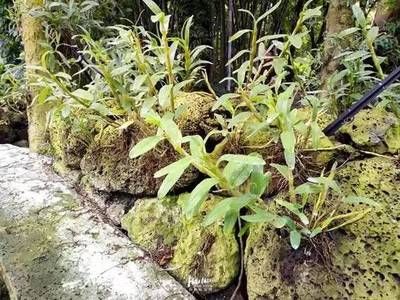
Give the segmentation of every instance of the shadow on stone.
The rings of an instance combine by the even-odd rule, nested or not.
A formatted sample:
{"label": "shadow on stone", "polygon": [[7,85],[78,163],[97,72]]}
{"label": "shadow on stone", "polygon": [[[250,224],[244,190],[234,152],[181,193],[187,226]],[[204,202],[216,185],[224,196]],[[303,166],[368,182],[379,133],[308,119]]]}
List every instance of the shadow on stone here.
{"label": "shadow on stone", "polygon": [[10,299],[8,290],[4,281],[1,276],[1,273],[0,276],[0,299],[3,300],[8,300]]}

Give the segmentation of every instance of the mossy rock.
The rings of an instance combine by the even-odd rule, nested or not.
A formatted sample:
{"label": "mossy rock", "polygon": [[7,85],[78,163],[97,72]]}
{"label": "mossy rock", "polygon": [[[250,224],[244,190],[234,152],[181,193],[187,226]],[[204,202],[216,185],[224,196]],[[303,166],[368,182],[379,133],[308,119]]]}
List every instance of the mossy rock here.
{"label": "mossy rock", "polygon": [[206,136],[208,132],[216,128],[217,124],[213,116],[212,110],[215,100],[211,95],[199,92],[189,93],[181,92],[176,96],[175,100],[178,112],[177,123],[183,134],[184,135],[190,135],[197,134],[201,136]]}
{"label": "mossy rock", "polygon": [[348,135],[353,143],[359,148],[363,150],[368,150],[380,153],[390,152],[393,153],[397,153],[400,149],[399,137],[400,137],[399,131],[400,121],[393,113],[387,111],[382,108],[374,108],[372,109],[366,109],[361,111],[355,116],[353,121],[345,125],[340,129],[340,133]]}
{"label": "mossy rock", "polygon": [[[245,260],[249,299],[400,299],[400,287],[398,283],[400,276],[400,245],[399,240],[400,228],[398,223],[400,212],[400,170],[394,161],[383,158],[374,158],[369,160],[351,162],[338,172],[337,179],[345,193],[355,193],[361,196],[366,196],[378,202],[382,208],[376,208],[364,218],[357,222],[347,226],[343,229],[332,232],[333,247],[331,257],[332,265],[329,269],[319,261],[302,259],[306,254],[303,249],[293,251],[288,243],[288,238],[281,235],[267,224],[251,226],[246,248]],[[349,211],[348,206],[340,208],[339,212],[344,213]]]}
{"label": "mossy rock", "polygon": [[151,253],[153,257],[161,264],[167,267],[173,275],[192,291],[203,295],[213,293],[225,288],[235,279],[239,270],[239,251],[237,242],[233,233],[229,234],[224,233],[222,227],[217,224],[206,227],[202,225],[203,216],[211,210],[220,199],[211,195],[201,209],[200,214],[190,220],[185,218],[179,203],[186,200],[189,194],[184,194],[178,197],[161,199],[143,199],[136,202],[134,208],[122,218],[122,225],[134,242]]}
{"label": "mossy rock", "polygon": [[[136,126],[132,126],[126,130],[122,131],[117,128],[109,126],[99,133],[95,138],[95,140],[89,147],[81,162],[81,168],[86,181],[93,187],[98,190],[108,192],[123,192],[138,196],[155,196],[164,178],[154,178],[154,174],[159,170],[168,165],[180,159],[179,155],[175,151],[167,142],[161,143],[156,148],[137,158],[133,159],[129,158],[130,149],[145,136],[142,129]],[[191,185],[197,180],[199,173],[190,166],[180,179],[175,185],[173,191],[179,191]],[[144,129],[151,132],[146,135],[156,134],[154,130],[149,128]]]}
{"label": "mossy rock", "polygon": [[81,116],[81,118],[74,120],[80,124],[73,124],[74,121],[70,119],[62,118],[61,114],[53,114],[49,129],[50,137],[50,143],[53,155],[56,161],[58,161],[64,168],[77,170],[80,169],[80,162],[93,138],[92,131],[94,127],[94,123]]}
{"label": "mossy rock", "polygon": [[[147,136],[155,135],[156,129],[138,121],[127,129],[122,131],[116,128],[109,126],[95,137],[95,141],[89,147],[81,163],[81,168],[86,179],[93,187],[99,190],[109,192],[124,192],[143,197],[150,197],[155,196],[164,178],[154,178],[155,172],[181,158],[167,142],[160,143],[156,148],[137,158],[129,159],[129,152],[136,143]],[[176,104],[180,112],[176,122],[185,135],[197,135],[205,136],[213,126],[210,117],[213,98],[205,94],[199,93],[179,93],[176,98]],[[194,184],[199,179],[199,172],[190,166],[174,187],[173,192],[178,192]]]}

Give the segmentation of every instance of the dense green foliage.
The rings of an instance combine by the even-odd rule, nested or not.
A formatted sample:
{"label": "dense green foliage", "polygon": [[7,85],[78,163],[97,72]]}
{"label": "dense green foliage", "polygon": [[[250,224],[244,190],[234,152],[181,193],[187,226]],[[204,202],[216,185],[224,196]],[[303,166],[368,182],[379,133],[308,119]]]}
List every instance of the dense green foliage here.
{"label": "dense green foliage", "polygon": [[[34,86],[40,91],[34,101],[39,104],[50,103],[49,121],[55,114],[79,124],[88,124],[81,119],[93,121],[101,131],[109,125],[122,131],[137,127],[144,137],[130,150],[130,157],[134,159],[159,147],[172,147],[181,159],[154,173],[156,178],[165,177],[158,192],[160,198],[166,196],[189,167],[194,167],[206,177],[194,189],[183,206],[187,217],[195,216],[210,192],[221,194],[223,198],[205,218],[204,225],[222,221],[227,232],[244,222],[268,222],[289,232],[292,248],[298,248],[302,238],[312,239],[317,235],[359,220],[370,209],[352,210],[346,215],[336,214],[337,203],[364,203],[374,205],[370,200],[342,194],[334,180],[335,166],[329,173],[324,169],[332,165],[329,160],[322,163],[313,174],[320,173],[321,177],[314,177],[307,168],[310,158],[303,153],[325,151],[335,145],[322,133],[321,117],[332,117],[346,109],[383,78],[392,66],[379,56],[398,46],[398,29],[394,23],[388,26],[386,36],[381,35],[368,13],[372,7],[370,2],[352,5],[353,24],[343,31],[327,37],[341,52],[335,58],[339,64],[324,84],[319,76],[323,67],[325,20],[329,1],[241,1],[215,2],[159,1],[145,0],[126,3],[113,1],[45,1],[44,7],[33,10],[32,15],[42,21],[47,40],[46,50],[41,60],[41,66],[29,66],[38,79]],[[215,100],[213,111],[217,126],[206,134],[186,134],[179,126],[179,118],[187,108],[188,103],[178,103],[177,98],[184,93],[203,94],[208,91]],[[16,72],[7,71],[0,79],[0,98],[7,99],[23,92],[23,84]],[[17,58],[9,53],[18,53],[18,37],[10,21],[0,21],[0,34],[7,36],[3,55],[13,62]],[[261,208],[275,175],[285,182],[279,190],[285,195],[275,203],[282,209],[273,212]],[[399,111],[397,85],[381,94],[379,105],[395,112]],[[261,135],[267,140],[264,145],[253,145],[249,141]],[[271,151],[270,156],[260,150]],[[227,147],[236,143],[237,147]]]}

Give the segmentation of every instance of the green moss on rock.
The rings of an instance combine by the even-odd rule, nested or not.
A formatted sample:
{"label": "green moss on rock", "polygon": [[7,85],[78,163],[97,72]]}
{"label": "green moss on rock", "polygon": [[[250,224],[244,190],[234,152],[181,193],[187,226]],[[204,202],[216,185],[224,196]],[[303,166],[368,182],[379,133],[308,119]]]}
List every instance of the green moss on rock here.
{"label": "green moss on rock", "polygon": [[[400,287],[398,283],[400,276],[400,245],[399,240],[400,228],[398,223],[400,212],[400,170],[394,161],[382,158],[374,158],[369,160],[351,162],[338,172],[337,179],[346,194],[354,193],[361,196],[366,196],[380,203],[381,208],[376,208],[363,219],[340,230],[332,233],[334,244],[331,258],[333,266],[329,270],[319,262],[301,259],[302,253],[296,258],[295,251],[291,250],[288,241],[267,225],[258,225],[251,228],[246,248],[246,267],[249,298],[256,299],[398,299],[400,295]],[[343,213],[348,211],[348,205],[339,209]]]}
{"label": "green moss on rock", "polygon": [[136,201],[134,208],[127,214],[123,218],[121,223],[123,228],[128,231],[129,237],[136,243],[150,252],[154,253],[162,245],[169,247],[173,247],[177,243],[178,237],[182,229],[181,223],[179,217],[180,213],[180,209],[176,202],[176,198],[168,198],[160,199],[154,198],[152,199],[145,199]]}
{"label": "green moss on rock", "polygon": [[[86,179],[95,189],[108,192],[124,192],[139,196],[155,196],[162,182],[163,178],[154,178],[155,172],[168,165],[176,161],[180,158],[173,148],[166,143],[162,143],[156,148],[137,158],[133,159],[128,158],[130,150],[144,135],[141,129],[136,126],[132,126],[126,130],[122,131],[116,128],[109,126],[97,135],[94,142],[90,145],[82,160],[81,165],[82,172]],[[198,177],[198,172],[191,168],[189,168],[175,186],[175,190],[180,190],[192,184]],[[149,135],[154,134],[151,129]]]}
{"label": "green moss on rock", "polygon": [[79,169],[82,158],[86,152],[87,148],[93,137],[91,132],[94,126],[95,125],[84,118],[80,118],[77,122],[80,122],[79,126],[75,126],[78,124],[73,124],[71,120],[62,118],[60,114],[54,114],[49,128],[50,136],[50,142],[52,149],[52,153],[56,160],[58,160],[66,168],[75,169]]}
{"label": "green moss on rock", "polygon": [[239,263],[239,251],[237,242],[233,234],[225,234],[220,226],[216,224],[206,227],[202,226],[203,215],[210,211],[220,199],[212,196],[204,204],[199,215],[189,220],[185,218],[179,204],[187,198],[189,194],[183,194],[179,198],[153,199],[146,199],[138,200],[132,210],[123,217],[122,225],[128,232],[133,241],[150,252],[156,258],[165,253],[165,248],[170,249],[173,254],[167,266],[171,273],[190,289],[200,294],[209,294],[225,288],[234,280],[238,273]]}
{"label": "green moss on rock", "polygon": [[189,93],[181,92],[176,96],[175,100],[178,112],[177,123],[181,130],[184,135],[191,135],[196,134],[204,136],[210,131],[216,127],[217,123],[212,115],[212,107],[215,102],[215,100],[211,95],[204,93],[197,92],[193,93]]}
{"label": "green moss on rock", "polygon": [[[81,167],[86,180],[96,189],[108,192],[125,192],[139,196],[155,196],[164,178],[154,178],[155,172],[181,158],[167,142],[160,143],[157,148],[135,159],[129,159],[129,152],[135,144],[145,137],[156,134],[156,129],[137,122],[124,131],[108,126],[95,137],[95,141],[89,147],[82,160]],[[205,94],[199,93],[179,93],[176,98],[176,102],[178,109],[177,123],[185,135],[197,135],[205,136],[213,126],[209,123],[213,98]],[[182,190],[193,184],[199,178],[199,172],[190,166],[174,187],[174,192]]]}
{"label": "green moss on rock", "polygon": [[365,150],[369,150],[381,153],[388,152],[396,152],[400,150],[398,130],[396,130],[400,124],[396,116],[392,113],[380,108],[374,108],[372,109],[366,109],[361,111],[355,116],[353,121],[343,126],[340,130],[341,133],[348,135],[354,144],[358,147]]}

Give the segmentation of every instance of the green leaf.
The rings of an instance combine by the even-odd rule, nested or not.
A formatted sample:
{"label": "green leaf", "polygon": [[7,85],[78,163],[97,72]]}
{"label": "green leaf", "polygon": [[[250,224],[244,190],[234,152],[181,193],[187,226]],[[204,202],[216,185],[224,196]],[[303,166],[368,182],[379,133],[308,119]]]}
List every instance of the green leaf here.
{"label": "green leaf", "polygon": [[244,216],[240,217],[247,222],[252,223],[267,223],[279,229],[284,227],[287,223],[287,219],[285,218],[270,212],[264,210],[260,208],[254,208],[256,214]]}
{"label": "green leaf", "polygon": [[204,142],[201,136],[197,135],[193,136],[187,136],[183,138],[183,142],[189,142],[190,149],[191,155],[195,157],[200,158],[206,154],[205,151],[205,147]]}
{"label": "green leaf", "polygon": [[286,130],[288,131],[283,131],[280,136],[281,141],[284,149],[288,151],[293,152],[295,151],[296,139],[296,138],[295,134],[293,130]]}
{"label": "green leaf", "polygon": [[243,194],[242,196],[229,198],[231,202],[230,205],[231,209],[237,210],[238,211],[243,208],[250,205],[251,204],[255,201],[256,201],[256,197],[254,195],[250,194]]}
{"label": "green leaf", "polygon": [[286,180],[290,180],[289,179],[291,175],[291,171],[287,166],[283,165],[275,164],[271,164],[271,166],[278,170],[278,171]]}
{"label": "green leaf", "polygon": [[247,155],[233,154],[226,154],[222,156],[221,156],[218,161],[218,164],[223,161],[233,162],[250,165],[265,165],[265,161],[261,158],[256,156]]}
{"label": "green leaf", "polygon": [[374,43],[379,34],[379,27],[375,26],[373,27],[371,27],[367,34],[367,38],[368,42],[373,43]]}
{"label": "green leaf", "polygon": [[225,107],[226,108],[230,111],[234,110],[233,109],[231,110],[226,107],[229,104],[230,107],[232,107],[232,105],[230,101],[228,100],[232,99],[240,97],[239,96],[238,94],[234,94],[230,93],[232,94],[224,94],[223,96],[219,97],[217,101],[215,103],[212,108],[212,111],[214,111],[220,107],[221,106]]}
{"label": "green leaf", "polygon": [[286,65],[287,65],[287,61],[286,59],[281,57],[276,57],[278,58],[274,58],[272,63],[274,70],[276,74],[280,74],[283,73],[284,70]]}
{"label": "green leaf", "polygon": [[263,167],[255,166],[252,173],[251,172],[250,183],[250,191],[251,193],[260,197],[264,194],[271,181],[271,174],[269,173],[263,173]]}
{"label": "green leaf", "polygon": [[231,37],[229,40],[229,42],[232,42],[238,39],[243,35],[247,33],[252,32],[252,30],[250,29],[245,29],[241,30],[237,32],[232,36]]}
{"label": "green leaf", "polygon": [[304,11],[303,16],[303,22],[309,19],[315,17],[317,17],[321,16],[321,6],[311,9],[308,9]]}
{"label": "green leaf", "polygon": [[268,10],[256,20],[256,23],[258,23],[262,21],[264,19],[269,15],[273,13],[280,5],[282,1],[283,0],[279,0],[273,7]]}
{"label": "green leaf", "polygon": [[191,160],[190,158],[184,158],[164,168],[156,173],[155,176],[156,178],[161,176],[163,176],[159,174],[164,174],[166,171],[168,175],[165,178],[160,187],[158,193],[158,198],[162,198],[165,197],[179,179],[183,174],[187,168],[190,164]]}
{"label": "green leaf", "polygon": [[172,172],[176,169],[180,169],[184,167],[186,168],[190,163],[191,162],[191,158],[189,157],[185,157],[161,169],[154,174],[154,177],[157,178],[164,176]]}
{"label": "green leaf", "polygon": [[298,231],[294,230],[290,232],[290,243],[293,249],[297,250],[299,248],[301,241],[301,235]]}
{"label": "green leaf", "polygon": [[163,138],[158,136],[152,136],[144,139],[139,142],[131,149],[129,153],[129,157],[132,159],[136,158],[140,156],[154,148],[155,148],[158,143],[163,140]]}
{"label": "green leaf", "polygon": [[216,222],[226,215],[225,214],[232,208],[230,206],[232,198],[227,198],[218,203],[207,215],[204,219],[203,224],[204,226],[208,226]]}
{"label": "green leaf", "polygon": [[244,82],[246,75],[249,64],[249,61],[245,61],[236,72],[237,74],[239,88],[240,87],[244,84]]}
{"label": "green leaf", "polygon": [[286,161],[288,167],[292,170],[294,170],[295,166],[295,152],[296,138],[293,130],[289,130],[281,133],[280,137],[284,150],[285,161]]}
{"label": "green leaf", "polygon": [[174,147],[176,146],[180,146],[182,142],[182,134],[177,124],[173,121],[172,117],[168,115],[164,115],[162,119],[160,124],[161,128],[165,133],[168,139],[173,145]]}
{"label": "green leaf", "polygon": [[335,192],[340,193],[341,191],[341,190],[337,183],[333,180],[329,178],[325,177],[312,177],[308,178],[308,180],[309,182],[327,186],[335,191]]}
{"label": "green leaf", "polygon": [[288,37],[290,44],[294,46],[295,48],[300,49],[302,47],[303,41],[302,43],[302,38],[303,34],[295,34],[297,35],[292,35],[288,36]]}
{"label": "green leaf", "polygon": [[238,218],[238,212],[234,210],[230,210],[225,214],[224,221],[224,225],[223,230],[225,234],[227,234],[232,233]]}
{"label": "green leaf", "polygon": [[351,27],[353,28],[348,28],[339,33],[338,36],[339,38],[343,38],[356,32],[360,30],[360,29],[356,27]]}
{"label": "green leaf", "polygon": [[131,69],[132,68],[131,65],[128,64],[117,68],[114,68],[111,73],[111,75],[115,77],[118,76],[128,73]]}
{"label": "green leaf", "polygon": [[376,207],[381,207],[381,205],[377,202],[369,198],[360,196],[350,195],[352,196],[348,196],[343,199],[342,202],[349,204],[365,204]]}
{"label": "green leaf", "polygon": [[367,24],[367,22],[364,13],[361,8],[359,4],[357,3],[358,4],[354,4],[352,7],[353,14],[355,18],[358,25],[362,28],[364,28]]}
{"label": "green leaf", "polygon": [[230,120],[228,127],[229,129],[233,128],[238,125],[245,123],[252,115],[253,117],[253,113],[246,111],[248,112],[244,111],[246,112],[240,112],[239,114],[235,115],[235,117]]}
{"label": "green leaf", "polygon": [[90,107],[92,109],[101,115],[106,116],[111,113],[110,111],[104,104],[100,103],[92,103]]}
{"label": "green leaf", "polygon": [[188,200],[185,204],[184,209],[185,212],[188,217],[192,217],[197,214],[198,211],[202,204],[206,199],[208,195],[210,189],[217,184],[218,184],[218,180],[212,178],[208,178],[199,183],[192,192],[189,199]]}
{"label": "green leaf", "polygon": [[165,109],[169,107],[171,103],[170,99],[171,93],[172,88],[173,90],[173,84],[168,84],[170,85],[164,85],[160,90],[158,96],[160,106],[165,110]]}
{"label": "green leaf", "polygon": [[317,194],[321,192],[322,190],[321,186],[315,184],[309,183],[305,183],[301,185],[296,187],[295,189],[295,193],[299,195],[304,195]]}
{"label": "green leaf", "polygon": [[227,66],[231,64],[235,61],[242,56],[247,53],[250,53],[250,51],[246,49],[239,51],[236,55],[231,58],[226,64]]}
{"label": "green leaf", "polygon": [[150,0],[143,0],[144,3],[145,1],[146,6],[156,15],[160,14],[161,12],[162,14],[162,10],[161,9],[154,1]]}
{"label": "green leaf", "polygon": [[353,53],[345,57],[344,61],[349,62],[349,61],[353,61],[359,59],[365,60],[365,59],[369,57],[369,53],[363,50],[358,51],[354,52]]}
{"label": "green leaf", "polygon": [[313,229],[309,236],[311,238],[315,237],[316,236],[322,232],[322,228],[320,227],[316,227],[318,228]]}
{"label": "green leaf", "polygon": [[72,94],[77,97],[81,99],[90,100],[88,101],[93,101],[93,97],[94,98],[93,94],[86,90],[80,89],[78,89],[74,91],[73,90]]}
{"label": "green leaf", "polygon": [[318,124],[315,120],[311,125],[311,129],[312,145],[313,148],[318,148],[320,143],[321,137],[323,134],[323,133]]}
{"label": "green leaf", "polygon": [[276,203],[284,207],[297,216],[304,225],[308,225],[309,223],[309,221],[306,215],[298,209],[302,207],[300,205],[288,202],[283,200],[277,199],[276,198]]}
{"label": "green leaf", "polygon": [[253,169],[252,165],[245,164],[231,161],[226,165],[223,171],[223,175],[233,187],[237,187],[243,184],[249,177]]}

